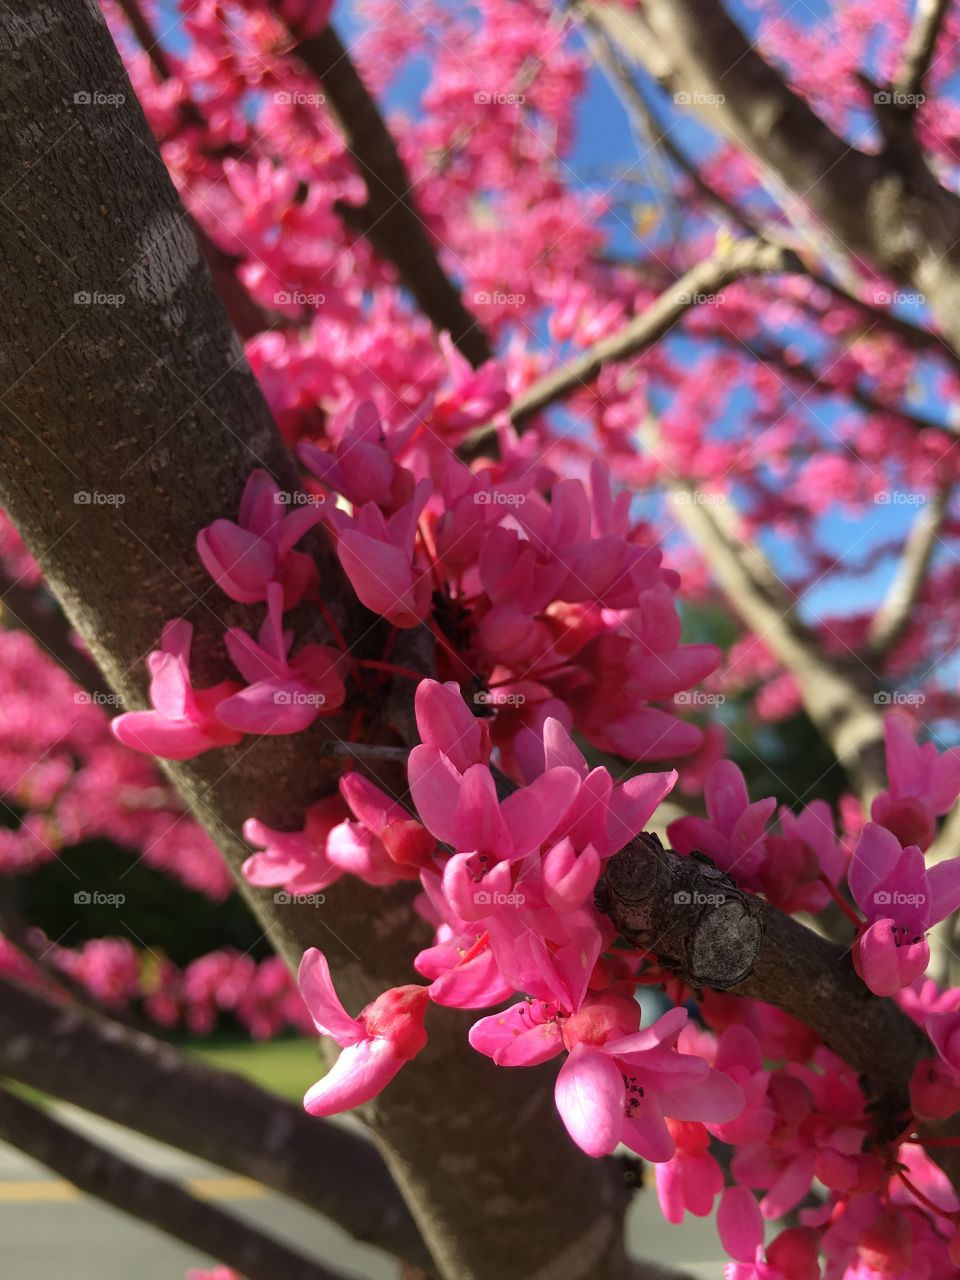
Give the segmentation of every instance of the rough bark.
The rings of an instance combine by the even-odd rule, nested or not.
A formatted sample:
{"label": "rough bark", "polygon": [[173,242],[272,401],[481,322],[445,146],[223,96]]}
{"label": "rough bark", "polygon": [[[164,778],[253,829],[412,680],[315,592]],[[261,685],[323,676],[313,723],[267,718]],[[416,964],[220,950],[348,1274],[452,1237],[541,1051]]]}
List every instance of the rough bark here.
{"label": "rough bark", "polygon": [[944,334],[956,352],[960,347],[960,198],[942,188],[926,164],[899,107],[877,103],[878,120],[887,147],[877,155],[858,150],[837,135],[787,85],[779,73],[758,53],[718,0],[647,0],[641,11],[603,4],[590,5],[590,15],[631,58],[642,64],[671,91],[690,94],[690,107],[708,126],[747,152],[805,204],[822,226],[851,253],[865,255],[893,279],[924,294]]}
{"label": "rough bark", "polygon": [[273,1095],[233,1073],[207,1066],[151,1035],[122,1026],[103,1016],[59,1003],[10,979],[0,979],[0,1075],[13,1079],[262,1184],[325,1215],[354,1237],[427,1269],[431,1259],[404,1202],[373,1145],[341,1128],[309,1117],[299,1106]]}
{"label": "rough bark", "polygon": [[[16,180],[3,199],[5,299],[0,334],[10,373],[0,429],[5,460],[0,496],[68,614],[128,707],[144,704],[144,657],[170,616],[189,616],[196,627],[195,679],[203,686],[229,675],[222,630],[252,612],[228,605],[200,568],[192,544],[197,530],[217,516],[233,516],[250,469],[265,465],[287,490],[296,487],[292,467],[222,307],[100,15],[84,0],[33,1],[0,16],[0,145]],[[618,1277],[626,1274],[621,1228],[626,1196],[615,1167],[579,1157],[553,1113],[549,1072],[503,1072],[469,1049],[463,1036],[468,1018],[432,1013],[430,1048],[395,1081],[371,1111],[373,1129],[444,1275],[458,1277]],[[300,825],[306,804],[331,789],[341,765],[310,745],[344,733],[345,724],[330,720],[311,734],[251,741],[170,768],[171,776],[235,869],[248,852],[239,834],[245,817],[288,828]],[[388,986],[411,980],[410,955],[428,934],[410,910],[411,893],[342,882],[327,892],[324,908],[275,904],[272,894],[244,889],[271,941],[292,965],[308,944],[324,947],[347,1005],[355,1010]],[[349,602],[335,561],[318,543],[323,595],[355,647],[377,640],[374,619]],[[74,303],[79,291],[126,295],[122,305]],[[124,103],[75,103],[74,94],[123,93]],[[385,765],[375,771],[388,788],[403,791],[402,775]],[[95,491],[112,501],[77,503],[74,494]]]}
{"label": "rough bark", "polygon": [[[901,1132],[909,1105],[908,1081],[918,1060],[936,1056],[923,1031],[892,1001],[874,996],[856,975],[848,949],[829,941],[768,903],[740,889],[704,857],[682,858],[646,832],[610,860],[596,890],[596,903],[626,939],[660,957],[663,964],[695,987],[708,987],[775,1005],[813,1028],[832,1050],[858,1071],[876,1123],[876,1140],[889,1142]],[[960,1186],[960,1147],[932,1147],[929,1152],[956,1186]],[[960,1131],[960,1116],[919,1129],[921,1136],[956,1136]]]}
{"label": "rough bark", "polygon": [[249,1280],[340,1280],[340,1275],[290,1249],[257,1228],[197,1198],[175,1182],[155,1174],[102,1147],[6,1089],[0,1088],[0,1137],[68,1180],[77,1188],[157,1228],[233,1268]]}

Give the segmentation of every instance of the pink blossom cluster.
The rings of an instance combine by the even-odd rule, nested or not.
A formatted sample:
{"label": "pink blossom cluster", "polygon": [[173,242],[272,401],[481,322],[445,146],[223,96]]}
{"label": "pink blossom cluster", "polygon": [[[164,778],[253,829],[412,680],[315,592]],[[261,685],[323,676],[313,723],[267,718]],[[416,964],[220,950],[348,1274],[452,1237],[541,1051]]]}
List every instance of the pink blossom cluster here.
{"label": "pink blossom cluster", "polygon": [[185,815],[182,802],[152,763],[120,746],[110,732],[108,714],[118,703],[105,684],[102,692],[81,690],[28,633],[0,628],[0,797],[9,816],[0,834],[0,874],[24,874],[59,857],[81,842],[101,838],[127,849],[148,866],[161,870],[214,900],[222,900],[232,888],[229,872],[213,842],[195,820]]}
{"label": "pink blossom cluster", "polygon": [[70,948],[53,942],[33,928],[31,936],[52,972],[44,976],[22,951],[0,938],[0,972],[31,985],[40,985],[56,998],[63,994],[55,979],[57,973],[63,974],[111,1012],[138,1011],[166,1031],[184,1031],[196,1036],[208,1035],[232,1017],[255,1039],[265,1040],[291,1030],[304,1032],[313,1026],[284,961],[273,955],[259,962],[231,948],[216,950],[178,967],[168,957],[140,947],[126,937],[103,937]]}

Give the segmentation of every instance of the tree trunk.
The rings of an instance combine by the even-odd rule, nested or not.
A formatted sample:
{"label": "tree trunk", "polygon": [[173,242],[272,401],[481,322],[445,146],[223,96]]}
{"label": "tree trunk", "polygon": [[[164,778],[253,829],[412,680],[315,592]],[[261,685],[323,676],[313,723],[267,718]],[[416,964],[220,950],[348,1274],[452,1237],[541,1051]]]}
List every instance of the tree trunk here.
{"label": "tree trunk", "polygon": [[[203,572],[193,548],[196,531],[218,516],[234,516],[249,470],[264,465],[289,490],[297,484],[291,465],[223,308],[105,26],[93,2],[31,0],[0,15],[0,137],[10,184],[1,206],[5,295],[0,334],[7,385],[0,428],[5,460],[0,498],[107,677],[129,706],[144,705],[145,657],[169,617],[188,616],[195,626],[195,678],[206,685],[230,674],[222,642],[223,629],[251,616],[225,599]],[[445,1276],[462,1280],[543,1276],[558,1280],[626,1275],[621,1224],[626,1198],[616,1165],[579,1156],[552,1111],[550,1071],[501,1071],[467,1047],[464,1016],[435,1011],[430,1020],[431,1048],[399,1076],[370,1112],[374,1133]],[[412,979],[411,955],[427,932],[411,911],[408,889],[374,890],[352,880],[331,888],[322,909],[275,904],[272,895],[243,888],[265,930],[292,966],[309,944],[325,949],[346,1003],[355,1010],[386,986]],[[286,828],[300,826],[305,805],[333,787],[337,770],[314,746],[332,731],[329,723],[312,734],[252,741],[169,768],[171,775],[236,872],[247,852],[239,832],[247,816]],[[323,595],[349,637],[364,637],[372,622],[346,591],[335,560],[318,541]],[[403,788],[402,777],[377,769],[387,786]]]}

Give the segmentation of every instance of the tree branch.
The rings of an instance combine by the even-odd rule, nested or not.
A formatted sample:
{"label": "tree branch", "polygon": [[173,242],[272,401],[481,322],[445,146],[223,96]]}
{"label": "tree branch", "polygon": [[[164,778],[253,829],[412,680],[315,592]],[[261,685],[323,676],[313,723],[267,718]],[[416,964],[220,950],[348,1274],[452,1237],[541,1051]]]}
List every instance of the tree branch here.
{"label": "tree branch", "polygon": [[[143,660],[169,617],[188,617],[195,627],[190,673],[200,688],[232,676],[222,637],[235,624],[255,633],[263,611],[226,601],[197,560],[195,534],[219,515],[234,519],[249,472],[263,466],[290,492],[297,476],[214,289],[177,197],[101,18],[87,0],[62,0],[53,24],[47,0],[25,0],[15,15],[0,10],[0,38],[8,73],[0,82],[0,149],[19,178],[3,200],[6,305],[0,311],[0,340],[15,379],[0,404],[0,443],[11,463],[0,476],[0,498],[58,597],[127,707],[144,706],[147,678]],[[559,1276],[620,1280],[629,1272],[621,1232],[627,1194],[616,1166],[582,1156],[569,1141],[552,1105],[552,1071],[504,1072],[468,1047],[469,1014],[431,1009],[428,1047],[364,1113],[443,1274],[461,1280],[518,1280],[554,1266]],[[314,751],[314,743],[351,736],[350,714],[323,719],[302,735],[256,738],[167,767],[189,807],[219,845],[270,941],[295,969],[306,946],[322,946],[346,1004],[359,1009],[388,987],[411,981],[411,955],[430,940],[430,929],[413,911],[410,885],[374,888],[349,876],[328,891],[324,908],[275,902],[273,893],[247,886],[239,867],[249,854],[241,829],[250,816],[283,830],[300,828],[307,806],[335,790],[343,764]],[[360,606],[325,539],[312,543],[328,608],[358,657],[380,655],[385,629]],[[398,744],[408,723],[413,687],[387,689],[367,736]],[[289,617],[299,640],[326,637],[309,605]],[[378,761],[374,775],[389,791],[404,794],[403,769]],[[77,106],[74,94],[105,87],[125,101]],[[123,303],[77,304],[78,291],[94,291]],[[485,1099],[482,1125],[465,1113],[464,1099]],[[107,500],[77,504],[77,491],[97,492]],[[403,637],[396,661],[420,638]],[[428,675],[428,656],[410,659]]]}
{"label": "tree branch", "polygon": [[831,131],[747,40],[717,0],[647,0],[641,12],[613,4],[593,5],[589,11],[615,42],[670,89],[689,93],[691,108],[708,126],[728,138],[774,174],[777,180],[801,199],[851,254],[862,254],[876,262],[886,274],[924,294],[953,350],[960,351],[960,199],[940,186],[915,147],[896,147],[874,155],[859,151]]}
{"label": "tree branch", "polygon": [[400,277],[436,330],[449,332],[456,346],[475,368],[490,359],[493,353],[478,321],[464,305],[461,294],[443,270],[435,246],[415,203],[409,175],[379,110],[335,30],[329,26],[316,35],[302,36],[294,52],[322,85],[330,109],[367,189],[367,203],[359,207],[338,201],[337,210],[351,228],[369,240],[378,254],[395,265]]}
{"label": "tree branch", "polygon": [[929,568],[949,506],[952,489],[948,484],[935,489],[930,498],[919,510],[907,538],[899,567],[886,597],[874,617],[869,634],[870,655],[874,659],[880,659],[888,653],[901,637],[910,620],[911,613],[923,588]]}
{"label": "tree branch", "polygon": [[49,1115],[46,1111],[0,1087],[0,1137],[74,1184],[77,1188],[145,1222],[232,1267],[249,1280],[343,1280],[340,1275],[294,1251],[256,1227],[196,1198],[174,1181],[156,1175],[97,1144]]}
{"label": "tree branch", "polygon": [[[847,949],[831,942],[759,898],[744,891],[700,854],[685,858],[662,846],[657,837],[644,833],[611,859],[597,887],[597,904],[627,940],[656,954],[662,963],[694,987],[707,987],[772,1004],[813,1028],[830,1048],[860,1073],[880,1142],[894,1140],[903,1129],[903,1117],[909,1106],[909,1080],[918,1059],[936,1056],[923,1031],[892,1001],[875,997],[856,975]],[[929,1152],[956,1187],[960,1187],[960,1147],[932,1147]],[[960,1116],[920,1130],[921,1135],[952,1136],[960,1133]]]}
{"label": "tree branch", "polygon": [[433,1265],[415,1224],[373,1145],[339,1126],[310,1118],[299,1106],[271,1094],[239,1076],[187,1056],[157,1037],[122,1026],[106,1016],[64,1005],[13,980],[0,978],[0,1074],[62,1099],[109,1120],[263,1184],[329,1218],[356,1239],[372,1244],[423,1268]]}
{"label": "tree branch", "polygon": [[903,51],[901,62],[893,81],[894,93],[908,100],[905,104],[910,110],[915,110],[920,104],[921,95],[932,63],[936,44],[952,0],[918,0],[909,36]]}
{"label": "tree branch", "polygon": [[[814,636],[794,619],[792,603],[781,592],[772,597],[762,582],[777,578],[758,545],[747,546],[735,532],[733,515],[727,498],[712,506],[708,498],[689,485],[678,482],[672,486],[672,512],[695,543],[737,613],[793,675],[798,684],[806,711],[849,774],[858,792],[867,798],[885,785],[882,717],[872,697],[876,681],[867,668],[844,664],[825,654]],[[758,562],[766,566],[759,578]]]}
{"label": "tree branch", "polygon": [[[695,265],[655,299],[653,303],[615,334],[592,345],[583,354],[539,379],[515,399],[509,410],[510,421],[521,430],[541,411],[572,393],[589,387],[606,364],[639,355],[664,337],[686,313],[734,282],[756,274],[803,271],[802,265],[790,251],[780,246],[753,239],[736,241],[729,249]],[[467,438],[462,450],[467,457],[479,456],[496,437],[495,427],[485,425]]]}

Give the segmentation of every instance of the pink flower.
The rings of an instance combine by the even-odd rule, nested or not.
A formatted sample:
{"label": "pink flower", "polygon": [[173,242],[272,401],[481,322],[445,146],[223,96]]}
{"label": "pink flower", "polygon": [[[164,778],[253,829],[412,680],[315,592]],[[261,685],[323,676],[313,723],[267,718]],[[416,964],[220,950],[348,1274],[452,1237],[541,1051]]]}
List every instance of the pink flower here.
{"label": "pink flower", "polygon": [[259,887],[283,887],[291,893],[313,893],[324,889],[337,880],[344,872],[328,855],[327,848],[330,833],[346,818],[346,809],[339,796],[322,798],[307,810],[304,828],[300,831],[281,831],[270,828],[254,818],[244,822],[243,833],[248,843],[261,846],[263,850],[250,856],[243,864],[243,872],[249,883]]}
{"label": "pink flower", "polygon": [[289,609],[299,602],[316,578],[316,566],[313,557],[291,549],[305,533],[322,519],[322,510],[316,502],[299,505],[289,512],[286,504],[291,495],[282,493],[275,480],[265,470],[257,469],[248,478],[240,504],[238,522],[219,518],[197,535],[197,549],[205,568],[229,597],[244,604],[266,600],[269,583],[280,582],[283,588],[284,609]]}
{"label": "pink flower", "polygon": [[331,713],[342,705],[345,693],[340,669],[345,660],[337,650],[309,643],[292,660],[287,657],[293,640],[293,632],[283,630],[283,597],[280,585],[272,582],[267,588],[268,612],[256,643],[244,630],[235,627],[226,633],[226,646],[233,662],[249,684],[219,704],[218,714],[225,725],[242,732],[275,735],[299,732],[309,726],[318,716]]}
{"label": "pink flower", "polygon": [[364,1008],[358,1018],[350,1018],[335,993],[326,959],[321,951],[311,947],[304,953],[299,972],[300,991],[318,1031],[333,1038],[343,1049],[335,1064],[305,1095],[304,1106],[314,1116],[327,1116],[351,1109],[377,1096],[406,1062],[411,1060],[426,1046],[427,1038],[423,1023],[428,999],[427,990],[424,986],[411,985],[390,989]]}
{"label": "pink flower", "polygon": [[750,803],[743,775],[737,766],[728,761],[719,761],[710,769],[704,793],[708,818],[682,817],[669,824],[667,832],[670,841],[676,851],[687,856],[695,850],[711,858],[721,870],[731,873],[742,883],[752,884],[766,860],[766,826],[777,805],[773,797]]}
{"label": "pink flower", "polygon": [[917,744],[906,720],[898,714],[888,714],[884,721],[887,769],[889,788],[874,799],[871,810],[873,820],[894,833],[903,845],[917,845],[922,851],[928,848],[936,833],[936,817],[946,813],[960,793],[960,749],[954,748],[940,754],[933,743]]}
{"label": "pink flower", "polygon": [[370,401],[363,401],[334,415],[328,425],[327,436],[337,442],[333,450],[325,450],[306,442],[300,445],[298,452],[304,463],[323,484],[341,494],[356,508],[372,501],[383,510],[394,510],[413,497],[414,483],[412,473],[394,462],[395,456],[405,447],[420,424],[420,418],[413,414],[403,426],[387,432],[377,405]]}
{"label": "pink flower", "polygon": [[930,957],[925,930],[960,907],[960,859],[951,859],[926,869],[922,852],[914,845],[903,850],[895,834],[874,823],[866,823],[860,835],[848,870],[848,882],[852,895],[866,917],[867,927],[858,937],[853,954],[856,969],[874,994],[889,996],[907,986],[924,972]]}
{"label": "pink flower", "polygon": [[337,551],[341,564],[360,600],[369,609],[389,619],[397,627],[408,628],[418,625],[428,614],[432,589],[429,571],[418,569],[414,563],[417,521],[432,489],[430,482],[424,479],[417,486],[412,499],[387,518],[373,501],[363,504],[355,518],[337,510],[330,517],[338,532]]}
{"label": "pink flower", "polygon": [[151,674],[150,697],[154,710],[123,713],[112,721],[110,730],[121,743],[137,751],[167,759],[184,760],[216,747],[237,744],[243,735],[219,720],[219,707],[240,687],[236,682],[226,681],[207,689],[197,690],[192,687],[189,670],[189,657],[193,628],[186,620],[180,619],[166,624],[163,631],[162,648],[148,655],[147,664]]}
{"label": "pink flower", "polygon": [[470,1043],[502,1065],[534,1066],[567,1049],[569,1054],[557,1077],[554,1100],[571,1137],[589,1156],[610,1155],[621,1141],[652,1163],[671,1159],[676,1147],[665,1119],[718,1122],[731,1120],[743,1108],[743,1092],[729,1076],[710,1067],[701,1057],[677,1052],[676,1043],[687,1017],[685,1009],[673,1009],[646,1030],[637,1030],[640,1014],[635,1001],[613,992],[588,997],[580,1012],[566,1018],[557,1007],[546,1004],[522,1004],[479,1021],[470,1031]]}

